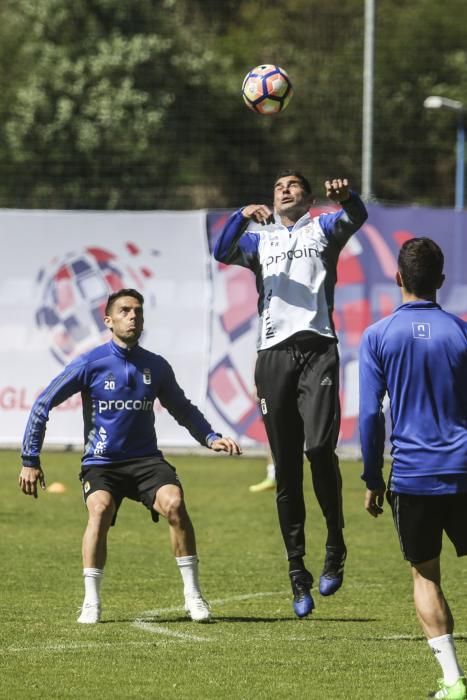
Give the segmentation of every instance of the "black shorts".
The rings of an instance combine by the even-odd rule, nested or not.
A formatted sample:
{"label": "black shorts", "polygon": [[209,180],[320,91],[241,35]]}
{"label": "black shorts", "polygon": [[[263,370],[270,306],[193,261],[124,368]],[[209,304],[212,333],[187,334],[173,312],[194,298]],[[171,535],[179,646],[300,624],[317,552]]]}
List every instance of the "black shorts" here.
{"label": "black shorts", "polygon": [[182,487],[174,467],[161,457],[157,456],[148,458],[140,458],[102,466],[92,465],[84,467],[79,476],[83,490],[83,497],[85,501],[90,494],[100,490],[110,492],[116,504],[116,511],[111,525],[115,524],[117,512],[124,497],[141,503],[149,509],[154,522],[158,521],[160,515],[152,508],[155,499],[157,490],[162,486],[169,485],[175,485],[182,489]]}
{"label": "black shorts", "polygon": [[467,555],[467,493],[428,496],[396,493],[387,491],[387,493],[404,558],[413,564],[422,563],[439,557],[441,553],[443,532],[444,531],[453,544],[458,556]]}

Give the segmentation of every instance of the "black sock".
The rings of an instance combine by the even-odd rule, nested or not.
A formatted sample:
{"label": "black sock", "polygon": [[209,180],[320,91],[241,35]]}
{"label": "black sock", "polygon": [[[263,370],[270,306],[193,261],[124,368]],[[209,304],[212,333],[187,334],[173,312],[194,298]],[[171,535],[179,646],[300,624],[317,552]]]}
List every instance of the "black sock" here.
{"label": "black sock", "polygon": [[293,571],[300,571],[305,570],[305,566],[302,557],[293,557],[288,560],[289,566],[289,573]]}
{"label": "black sock", "polygon": [[345,546],[342,529],[334,532],[329,531],[327,537],[326,543],[326,547],[332,547],[338,550],[342,550],[345,549]]}

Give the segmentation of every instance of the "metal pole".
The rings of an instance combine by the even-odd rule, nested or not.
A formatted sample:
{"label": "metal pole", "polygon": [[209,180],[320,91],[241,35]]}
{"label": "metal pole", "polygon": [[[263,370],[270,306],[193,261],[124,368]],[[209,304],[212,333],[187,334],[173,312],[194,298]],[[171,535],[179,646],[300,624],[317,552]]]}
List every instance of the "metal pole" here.
{"label": "metal pole", "polygon": [[362,142],[362,180],[361,191],[363,200],[368,201],[372,196],[373,139],[373,108],[374,100],[373,96],[374,88],[374,45],[375,23],[375,0],[365,0],[364,54],[363,79]]}
{"label": "metal pole", "polygon": [[465,164],[464,160],[465,136],[465,131],[464,116],[462,112],[459,116],[457,128],[456,153],[456,175],[455,198],[455,210],[463,210],[464,206],[464,178]]}

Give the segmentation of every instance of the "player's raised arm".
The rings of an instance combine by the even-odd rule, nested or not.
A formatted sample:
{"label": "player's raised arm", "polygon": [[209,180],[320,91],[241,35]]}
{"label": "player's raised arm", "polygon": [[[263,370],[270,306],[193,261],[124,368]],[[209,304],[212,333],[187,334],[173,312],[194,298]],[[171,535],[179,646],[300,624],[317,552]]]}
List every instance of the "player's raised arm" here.
{"label": "player's raised arm", "polygon": [[345,201],[349,199],[351,195],[349,187],[349,182],[347,178],[335,178],[326,180],[324,184],[327,198],[340,203]]}
{"label": "player's raised arm", "polygon": [[342,206],[342,210],[334,213],[322,214],[319,219],[324,232],[328,239],[336,241],[340,250],[352,235],[361,227],[368,217],[368,213],[363,202],[357,194],[350,189],[350,185],[347,178],[328,178],[324,184],[326,195],[330,200],[339,204]]}
{"label": "player's raised arm", "polygon": [[246,231],[250,222],[261,223],[269,223],[273,213],[264,205],[253,204],[243,208],[230,216],[214,246],[213,255],[217,261],[227,264],[236,264],[249,268],[253,268],[258,254],[259,237],[258,233]]}
{"label": "player's raised arm", "polygon": [[266,205],[262,204],[252,204],[245,207],[241,210],[241,213],[244,218],[252,220],[263,225],[269,224],[274,222],[274,217],[273,213],[270,208]]}

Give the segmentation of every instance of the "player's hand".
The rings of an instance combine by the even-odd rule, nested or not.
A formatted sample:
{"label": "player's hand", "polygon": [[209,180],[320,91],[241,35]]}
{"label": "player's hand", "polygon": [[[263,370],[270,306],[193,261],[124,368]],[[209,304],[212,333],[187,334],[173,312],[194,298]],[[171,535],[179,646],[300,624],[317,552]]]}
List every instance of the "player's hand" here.
{"label": "player's hand", "polygon": [[265,205],[252,204],[243,208],[241,212],[244,218],[252,220],[263,225],[274,223],[274,218],[273,213],[269,207]]}
{"label": "player's hand", "polygon": [[42,490],[46,489],[45,479],[44,474],[41,468],[23,466],[19,476],[19,485],[22,491],[27,495],[31,495],[36,499],[38,495],[37,486],[39,484]]}
{"label": "player's hand", "polygon": [[230,437],[222,437],[215,440],[211,443],[211,449],[217,452],[226,452],[231,455],[241,455],[242,451],[238,444]]}
{"label": "player's hand", "polygon": [[349,183],[347,178],[334,178],[326,180],[324,184],[326,192],[326,196],[333,201],[338,202],[342,202],[348,200],[350,197]]}
{"label": "player's hand", "polygon": [[370,515],[376,518],[383,513],[383,509],[384,497],[386,490],[385,484],[381,489],[373,490],[367,489],[365,496],[365,508]]}

